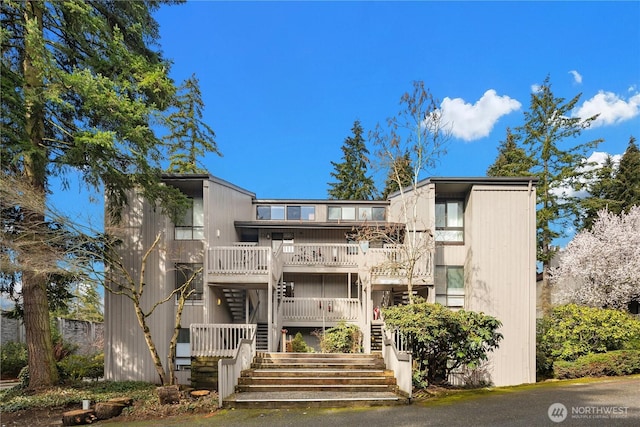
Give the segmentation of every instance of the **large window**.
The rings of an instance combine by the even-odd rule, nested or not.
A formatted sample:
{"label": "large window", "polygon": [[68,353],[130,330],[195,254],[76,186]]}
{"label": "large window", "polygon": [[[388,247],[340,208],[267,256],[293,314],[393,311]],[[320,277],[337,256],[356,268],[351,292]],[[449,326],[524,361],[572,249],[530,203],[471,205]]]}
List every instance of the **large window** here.
{"label": "large window", "polygon": [[464,242],[464,202],[460,200],[448,200],[446,201],[436,201],[435,210],[436,230],[435,239],[439,242],[453,242],[460,243]]}
{"label": "large window", "polygon": [[328,206],[328,221],[385,221],[385,208],[381,207],[363,206],[359,207],[347,206]]}
{"label": "large window", "polygon": [[315,206],[289,205],[261,205],[257,207],[257,220],[284,220],[311,221],[315,221]]}
{"label": "large window", "polygon": [[203,201],[202,197],[189,197],[190,206],[189,207],[183,216],[175,225],[175,240],[199,240],[204,239],[204,216]]}
{"label": "large window", "polygon": [[203,297],[203,284],[202,263],[180,263],[176,265],[176,278],[175,282],[177,290],[178,289],[190,280],[189,289],[193,291],[187,300],[190,301],[202,301]]}
{"label": "large window", "polygon": [[464,308],[464,268],[460,266],[437,266],[435,272],[436,302],[448,307],[457,308]]}

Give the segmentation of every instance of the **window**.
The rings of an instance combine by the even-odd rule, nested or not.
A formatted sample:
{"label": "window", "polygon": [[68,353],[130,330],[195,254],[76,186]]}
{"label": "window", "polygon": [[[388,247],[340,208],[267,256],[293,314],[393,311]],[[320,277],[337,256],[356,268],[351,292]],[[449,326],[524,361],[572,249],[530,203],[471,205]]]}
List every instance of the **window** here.
{"label": "window", "polygon": [[202,197],[189,197],[190,206],[189,207],[183,216],[175,225],[175,240],[199,240],[204,239],[204,216],[203,201]]}
{"label": "window", "polygon": [[257,220],[285,220],[285,205],[275,205],[273,206],[257,206]]}
{"label": "window", "polygon": [[315,220],[315,206],[287,206],[287,220],[294,220],[311,221]]}
{"label": "window", "polygon": [[180,264],[176,264],[176,289],[178,289],[190,280],[192,280],[188,288],[193,291],[187,299],[189,301],[203,301],[203,283],[202,264],[198,263],[182,263]]}
{"label": "window", "polygon": [[175,362],[177,371],[189,370],[191,366],[190,353],[190,328],[180,328],[177,339],[176,350],[176,358]]}
{"label": "window", "polygon": [[457,308],[464,308],[464,268],[457,266],[437,266],[435,273],[436,302],[448,307]]}
{"label": "window", "polygon": [[328,221],[338,221],[342,220],[347,221],[385,221],[385,207],[380,207],[364,206],[360,207],[346,206],[328,206]]}
{"label": "window", "polygon": [[455,242],[462,243],[464,240],[464,209],[463,211],[464,202],[460,200],[450,200],[448,201],[436,201],[435,210],[436,229],[435,240],[438,242]]}

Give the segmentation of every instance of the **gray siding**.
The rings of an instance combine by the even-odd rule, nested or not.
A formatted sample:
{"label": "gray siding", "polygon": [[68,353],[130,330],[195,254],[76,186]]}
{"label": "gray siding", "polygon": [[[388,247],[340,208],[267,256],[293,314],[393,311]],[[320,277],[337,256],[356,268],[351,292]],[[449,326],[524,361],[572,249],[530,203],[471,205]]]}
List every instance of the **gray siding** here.
{"label": "gray siding", "polygon": [[521,187],[492,187],[474,186],[468,200],[465,231],[467,254],[465,265],[466,286],[465,309],[484,312],[501,320],[503,324],[501,331],[504,336],[499,349],[490,356],[491,381],[498,386],[535,382],[535,190]]}

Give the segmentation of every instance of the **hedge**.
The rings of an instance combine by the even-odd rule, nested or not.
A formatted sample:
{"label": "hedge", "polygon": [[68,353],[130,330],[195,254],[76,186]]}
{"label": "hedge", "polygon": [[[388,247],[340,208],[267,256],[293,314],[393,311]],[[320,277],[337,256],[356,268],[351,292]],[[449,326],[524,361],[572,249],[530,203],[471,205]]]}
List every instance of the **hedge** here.
{"label": "hedge", "polygon": [[602,353],[589,354],[578,358],[574,361],[566,361],[558,360],[553,365],[554,378],[565,379],[587,377],[630,375],[640,373],[640,350],[618,350]]}

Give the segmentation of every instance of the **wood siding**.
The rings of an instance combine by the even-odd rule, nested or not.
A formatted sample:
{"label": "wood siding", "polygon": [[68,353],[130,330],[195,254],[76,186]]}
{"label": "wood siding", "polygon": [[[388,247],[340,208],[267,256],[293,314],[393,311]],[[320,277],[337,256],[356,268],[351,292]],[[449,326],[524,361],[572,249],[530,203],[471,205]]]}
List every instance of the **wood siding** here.
{"label": "wood siding", "polygon": [[475,186],[469,196],[465,220],[466,241],[465,280],[465,309],[480,311],[498,318],[504,324],[500,330],[504,337],[499,349],[490,355],[490,370],[492,382],[498,386],[535,382],[535,190],[524,187],[499,187]]}

